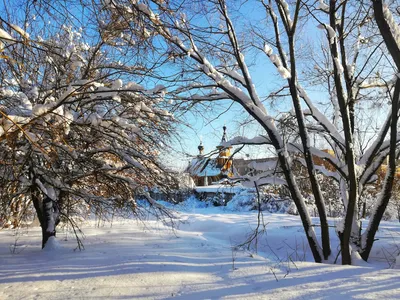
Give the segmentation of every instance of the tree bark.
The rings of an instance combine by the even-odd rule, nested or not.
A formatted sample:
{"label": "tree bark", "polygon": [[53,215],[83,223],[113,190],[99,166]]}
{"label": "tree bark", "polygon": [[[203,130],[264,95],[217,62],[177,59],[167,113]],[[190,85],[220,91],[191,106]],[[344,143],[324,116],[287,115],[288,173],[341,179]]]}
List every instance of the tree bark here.
{"label": "tree bark", "polygon": [[[358,198],[358,185],[357,176],[355,168],[354,142],[351,127],[351,123],[349,109],[347,103],[344,89],[342,83],[341,77],[339,73],[338,68],[334,60],[339,58],[339,53],[337,48],[336,39],[335,42],[330,45],[334,71],[334,79],[340,111],[342,118],[343,129],[345,137],[346,147],[346,153],[345,157],[348,168],[348,184],[349,192],[348,203],[345,218],[345,223],[343,232],[339,234],[341,246],[342,258],[342,264],[351,264],[350,242],[355,215],[356,217],[356,210]],[[332,28],[336,28],[336,0],[330,0],[330,25]]]}
{"label": "tree bark", "polygon": [[[392,195],[392,191],[396,169],[397,132],[398,117],[399,109],[400,85],[400,79],[397,79],[392,99],[392,105],[390,131],[389,163],[380,198],[376,208],[370,220],[370,222],[366,231],[363,235],[362,243],[361,256],[366,262],[368,260],[380,222],[386,209],[388,203]],[[400,70],[400,50],[391,30],[391,29],[384,16],[383,5],[382,0],[373,0],[374,17],[386,46],[394,61],[398,70]]]}
{"label": "tree bark", "polygon": [[366,261],[368,260],[374,241],[376,233],[379,227],[379,225],[387,206],[392,195],[393,184],[396,171],[396,160],[397,138],[398,110],[399,111],[400,83],[400,79],[397,79],[394,93],[392,101],[392,120],[390,134],[390,139],[389,162],[386,175],[382,189],[382,193],[376,208],[370,219],[370,222],[366,231],[363,236],[364,237],[360,256]]}
{"label": "tree bark", "polygon": [[42,200],[37,190],[32,189],[31,194],[32,200],[36,213],[38,219],[42,230],[42,249],[44,248],[47,242],[51,236],[56,236],[56,227],[60,220],[59,215],[60,217],[58,206],[56,202],[46,196]]}
{"label": "tree bark", "polygon": [[305,120],[298,93],[296,83],[295,53],[294,46],[294,37],[290,35],[289,38],[290,53],[291,69],[291,76],[288,80],[292,99],[295,110],[297,121],[299,128],[299,132],[302,143],[304,155],[312,191],[317,208],[321,227],[321,236],[323,255],[326,261],[331,253],[330,244],[329,229],[324,201],[318,180],[316,176],[316,172],[311,151],[310,150],[310,141],[308,132],[306,126]]}
{"label": "tree bark", "polygon": [[56,234],[56,225],[58,224],[59,220],[59,211],[57,203],[48,197],[46,196],[43,201],[43,219],[41,223],[42,231],[42,249],[44,248],[46,244],[50,237],[54,236],[55,238]]}

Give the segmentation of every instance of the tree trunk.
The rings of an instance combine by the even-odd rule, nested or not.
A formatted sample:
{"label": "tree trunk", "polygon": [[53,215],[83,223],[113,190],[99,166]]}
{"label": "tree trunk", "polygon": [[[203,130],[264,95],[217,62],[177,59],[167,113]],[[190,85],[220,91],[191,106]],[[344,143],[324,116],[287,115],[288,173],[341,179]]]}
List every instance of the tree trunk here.
{"label": "tree trunk", "polygon": [[311,219],[307,210],[304,199],[301,194],[291,168],[288,161],[287,152],[283,148],[283,142],[280,142],[274,132],[263,120],[248,107],[242,102],[238,99],[239,100],[235,100],[240,103],[247,112],[256,119],[259,123],[266,131],[270,139],[272,144],[276,150],[278,155],[279,164],[281,168],[288,186],[289,191],[299,213],[306,236],[312,253],[314,258],[315,262],[320,263],[322,262],[322,250],[320,246],[316,237],[314,229],[313,230]]}
{"label": "tree trunk", "polygon": [[381,194],[376,208],[370,219],[370,222],[366,231],[363,235],[363,241],[361,252],[361,257],[366,261],[368,260],[374,241],[376,232],[377,232],[381,220],[391,197],[396,169],[396,159],[397,137],[398,112],[399,108],[400,86],[400,79],[397,79],[392,101],[392,117],[390,137],[389,163]]}
{"label": "tree trunk", "polygon": [[308,212],[303,198],[294,177],[284,153],[278,153],[279,162],[287,182],[289,191],[299,213],[308,242],[314,258],[314,261],[318,263],[322,262],[322,250],[317,240],[312,224],[311,219]]}
{"label": "tree trunk", "polygon": [[42,229],[42,249],[44,248],[47,242],[51,236],[56,236],[56,227],[59,222],[59,211],[57,203],[48,197],[47,196],[42,200],[39,195],[37,191],[32,191],[31,194],[37,217],[39,221],[40,225]]}
{"label": "tree trunk", "polygon": [[46,244],[50,237],[54,236],[55,238],[56,234],[56,226],[59,222],[59,211],[57,203],[48,197],[46,196],[43,201],[43,217],[44,217],[41,223],[42,231],[42,249],[44,248]]}
{"label": "tree trunk", "polygon": [[312,155],[310,148],[310,141],[307,128],[297,89],[296,78],[295,58],[294,39],[290,34],[289,38],[291,69],[291,76],[288,80],[291,95],[294,107],[299,130],[299,134],[302,142],[304,156],[311,185],[312,191],[317,208],[320,221],[322,247],[324,259],[327,260],[331,253],[330,244],[329,229],[324,200],[317,177]]}
{"label": "tree trunk", "polygon": [[[342,118],[343,129],[345,137],[346,157],[345,157],[348,169],[347,185],[349,190],[348,203],[345,218],[345,223],[343,232],[339,233],[342,256],[342,264],[351,264],[350,241],[353,229],[354,219],[356,216],[355,209],[357,208],[358,194],[358,185],[355,162],[354,145],[353,134],[352,134],[349,108],[347,104],[347,96],[343,87],[341,76],[339,72],[337,64],[333,62],[335,88],[336,88],[338,102],[340,111]],[[330,0],[330,7],[329,11],[330,25],[332,28],[336,28],[336,0]],[[332,60],[339,59],[339,54],[336,42],[337,37],[335,37],[335,42],[330,45]]]}
{"label": "tree trunk", "polygon": [[[400,86],[400,80],[397,79],[392,99],[392,106],[390,130],[390,138],[389,161],[388,169],[386,175],[383,185],[381,195],[376,208],[371,218],[367,229],[363,236],[362,242],[361,257],[366,261],[368,260],[379,225],[391,196],[396,168],[397,129],[399,108]],[[398,70],[400,70],[400,49],[391,31],[391,29],[384,16],[383,5],[382,0],[373,0],[374,16],[379,29],[385,42],[387,48],[396,65]]]}

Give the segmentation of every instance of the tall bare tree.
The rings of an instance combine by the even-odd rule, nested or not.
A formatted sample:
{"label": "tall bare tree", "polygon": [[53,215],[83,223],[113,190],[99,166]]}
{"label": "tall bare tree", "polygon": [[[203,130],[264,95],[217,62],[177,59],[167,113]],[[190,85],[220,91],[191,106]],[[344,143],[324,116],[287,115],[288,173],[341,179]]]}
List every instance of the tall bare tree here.
{"label": "tall bare tree", "polygon": [[[270,144],[275,150],[283,175],[281,182],[287,186],[301,218],[306,236],[316,262],[328,260],[331,253],[329,232],[324,199],[317,173],[332,177],[337,181],[346,216],[337,228],[341,246],[342,264],[350,264],[354,255],[361,255],[364,260],[368,259],[376,231],[390,197],[398,151],[397,119],[398,103],[397,54],[397,26],[389,6],[383,6],[382,1],[301,1],[287,1],[283,0],[240,2],[221,0],[200,2],[168,1],[110,1],[105,7],[124,30],[140,30],[146,34],[158,61],[169,60],[172,70],[179,72],[165,77],[166,81],[173,79],[179,87],[169,90],[169,96],[186,103],[206,101],[232,100],[240,105],[267,133],[257,137],[238,137],[226,144]],[[276,126],[276,117],[269,109],[268,97],[263,99],[251,74],[254,69],[250,62],[255,61],[256,66],[263,58],[257,52],[263,54],[276,70],[266,70],[264,81],[268,81],[277,71],[284,81],[281,91],[287,91],[289,96],[284,98],[293,109],[291,113],[297,121],[298,143],[286,141]],[[372,135],[366,148],[360,147],[356,132],[360,129],[356,111],[364,109],[371,96],[385,102],[382,107],[385,120],[378,132]],[[388,173],[382,187],[382,191],[365,232],[361,231],[359,202],[368,185],[374,182],[374,175],[389,154]],[[304,56],[305,31],[310,29],[315,34],[317,26],[321,29],[323,46],[317,45],[312,40],[307,50],[317,57],[326,58],[325,69],[317,68],[311,73],[327,87],[330,94],[312,95],[306,91],[313,86],[303,74],[308,72],[311,59]],[[293,159],[301,160],[307,168],[308,178],[319,215],[321,231],[321,243],[317,238],[312,221],[307,210],[304,197],[292,168]],[[251,18],[245,16],[250,6],[255,6],[265,12],[265,18],[257,24],[251,23]],[[326,147],[334,153],[325,152],[311,145],[310,132],[324,138]],[[267,169],[255,182],[260,184],[278,181]],[[318,157],[334,168],[335,172],[330,172],[322,166],[316,166],[312,157]],[[322,104],[329,106],[326,114],[321,109],[318,97],[326,97]]]}

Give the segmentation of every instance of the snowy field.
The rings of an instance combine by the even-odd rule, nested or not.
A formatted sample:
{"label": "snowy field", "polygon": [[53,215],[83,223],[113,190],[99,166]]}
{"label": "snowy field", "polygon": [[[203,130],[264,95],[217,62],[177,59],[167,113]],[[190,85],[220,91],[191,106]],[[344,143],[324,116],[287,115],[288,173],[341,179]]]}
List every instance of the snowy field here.
{"label": "snowy field", "polygon": [[[358,266],[345,266],[329,264],[313,264],[298,217],[280,214],[264,214],[266,233],[258,238],[257,253],[254,246],[249,250],[240,250],[233,247],[245,241],[257,225],[257,212],[233,212],[217,208],[203,208],[185,207],[180,213],[181,222],[175,231],[153,220],[148,220],[141,223],[131,220],[116,220],[112,223],[97,224],[93,221],[83,224],[85,251],[74,250],[77,245],[72,234],[61,231],[58,235],[59,248],[40,251],[40,228],[0,231],[0,299],[221,299],[393,299],[400,299],[400,271],[394,268],[394,258],[400,249],[400,227],[398,222],[384,222],[381,227],[370,263],[359,262]],[[330,220],[333,226],[336,220]],[[337,245],[331,247],[336,251]]]}

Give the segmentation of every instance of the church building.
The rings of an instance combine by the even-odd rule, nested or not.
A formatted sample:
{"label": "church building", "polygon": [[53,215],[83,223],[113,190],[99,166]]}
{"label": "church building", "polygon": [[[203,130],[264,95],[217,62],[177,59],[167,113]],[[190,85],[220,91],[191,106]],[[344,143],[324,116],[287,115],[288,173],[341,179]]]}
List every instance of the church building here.
{"label": "church building", "polygon": [[231,151],[232,147],[225,147],[221,145],[227,141],[226,132],[226,126],[223,126],[223,133],[222,137],[221,142],[216,148],[216,150],[204,155],[204,147],[201,141],[198,147],[199,153],[196,158],[192,159],[192,160],[186,170],[194,180],[196,186],[207,186],[219,181],[225,178],[233,177],[233,163],[231,155]]}

